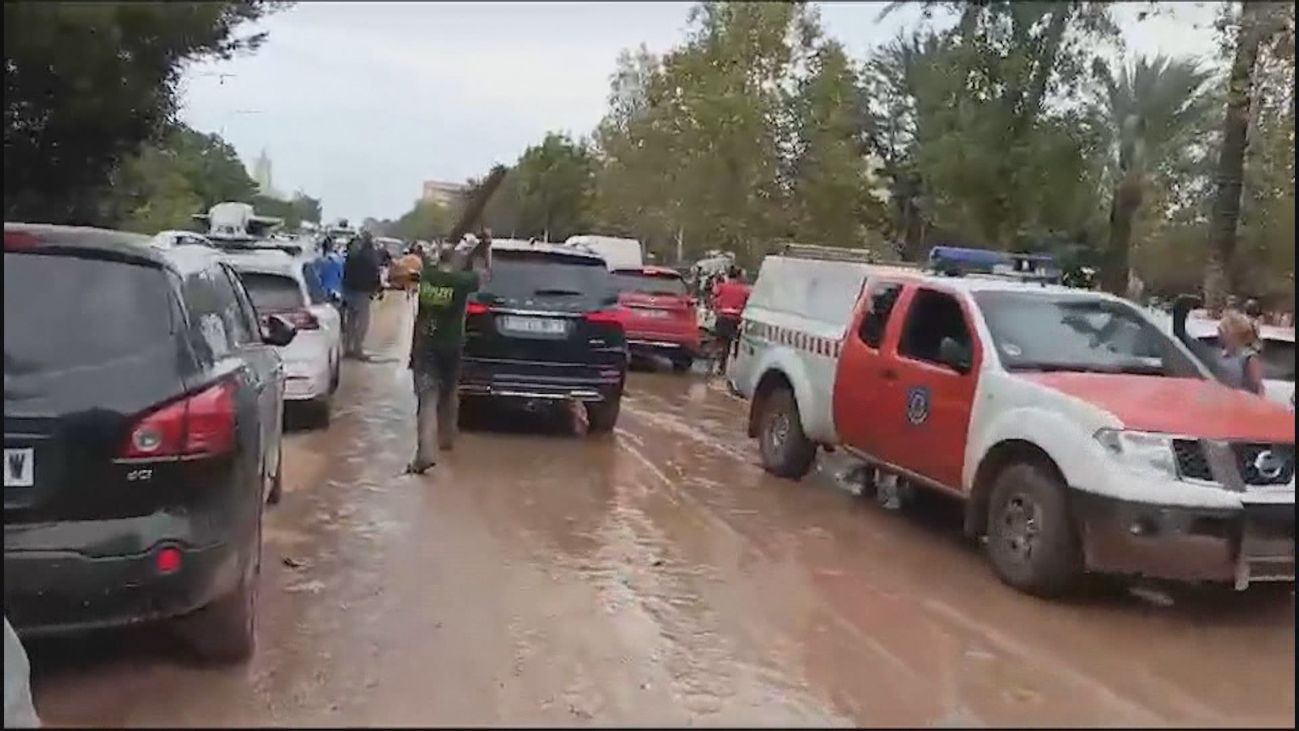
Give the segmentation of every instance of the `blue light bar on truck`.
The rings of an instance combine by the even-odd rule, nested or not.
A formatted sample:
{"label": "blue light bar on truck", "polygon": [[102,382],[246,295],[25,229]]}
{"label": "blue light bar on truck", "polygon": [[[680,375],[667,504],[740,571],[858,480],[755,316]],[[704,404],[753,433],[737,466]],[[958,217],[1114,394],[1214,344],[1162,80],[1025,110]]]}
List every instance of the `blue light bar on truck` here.
{"label": "blue light bar on truck", "polygon": [[1036,281],[1059,282],[1062,273],[1051,254],[1011,253],[992,250],[949,246],[934,246],[930,251],[928,267],[935,271],[954,274],[992,274]]}

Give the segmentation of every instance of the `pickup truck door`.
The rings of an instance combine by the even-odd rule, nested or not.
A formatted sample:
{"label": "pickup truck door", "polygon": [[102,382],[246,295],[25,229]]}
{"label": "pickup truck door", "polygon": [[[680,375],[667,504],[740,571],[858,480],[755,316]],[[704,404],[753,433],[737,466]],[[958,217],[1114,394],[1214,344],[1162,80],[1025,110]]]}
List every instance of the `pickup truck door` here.
{"label": "pickup truck door", "polygon": [[[870,415],[877,422],[880,435],[875,454],[883,460],[957,491],[961,490],[964,456],[982,352],[973,324],[971,307],[964,297],[923,285],[910,289],[900,302],[884,345],[882,361],[887,385],[880,392],[878,408]],[[954,339],[964,350],[965,362],[959,369],[943,362],[938,349],[945,336]]]}
{"label": "pickup truck door", "polygon": [[895,386],[896,369],[887,363],[882,351],[889,337],[891,322],[900,319],[892,316],[904,294],[904,285],[900,282],[873,278],[867,281],[844,337],[834,381],[833,416],[836,431],[843,444],[871,456],[878,456],[878,451],[883,448],[887,431],[896,427],[879,419],[887,388]]}

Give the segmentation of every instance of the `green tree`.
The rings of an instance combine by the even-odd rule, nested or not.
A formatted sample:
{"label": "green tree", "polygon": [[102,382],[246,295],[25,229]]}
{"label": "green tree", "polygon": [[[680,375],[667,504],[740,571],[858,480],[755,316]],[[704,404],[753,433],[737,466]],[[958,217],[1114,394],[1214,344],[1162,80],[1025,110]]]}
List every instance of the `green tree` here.
{"label": "green tree", "polygon": [[421,200],[415,202],[412,209],[397,219],[389,234],[406,240],[431,240],[445,238],[453,222],[453,213],[445,207],[435,202]]}
{"label": "green tree", "polygon": [[[1228,82],[1227,97],[1216,176],[1216,186],[1209,231],[1209,255],[1205,273],[1204,288],[1207,307],[1214,310],[1221,308],[1229,290],[1236,289],[1232,282],[1245,177],[1246,152],[1250,127],[1256,68],[1260,54],[1268,43],[1281,36],[1283,45],[1287,37],[1293,60],[1294,8],[1293,3],[1280,3],[1250,1],[1242,3],[1239,13],[1225,19],[1221,27],[1235,31]],[[1293,157],[1293,137],[1291,137],[1289,156]]]}
{"label": "green tree", "polygon": [[1095,109],[1109,130],[1114,180],[1110,197],[1109,231],[1101,279],[1102,286],[1109,291],[1121,294],[1127,290],[1130,269],[1129,260],[1134,219],[1145,198],[1153,176],[1184,166],[1188,156],[1196,154],[1195,141],[1206,132],[1212,100],[1205,87],[1210,75],[1195,62],[1156,57],[1152,59],[1143,58],[1114,74],[1103,64],[1097,64],[1097,76],[1103,88]]}
{"label": "green tree", "polygon": [[99,223],[102,207],[98,201],[117,164],[149,141],[164,135],[177,107],[177,87],[183,62],[204,58],[226,58],[258,46],[265,34],[240,35],[237,29],[284,4],[257,0],[224,0],[219,2],[97,3],[6,2],[4,6],[5,88],[4,147],[5,218],[60,222]]}
{"label": "green tree", "polygon": [[597,178],[597,219],[618,231],[630,231],[655,248],[666,249],[683,230],[690,254],[713,248],[728,248],[750,258],[764,251],[767,244],[790,234],[788,207],[790,189],[786,174],[793,154],[790,96],[795,85],[795,71],[810,52],[819,32],[815,13],[805,4],[724,2],[699,4],[691,11],[688,41],[658,61],[642,55],[625,57],[614,80],[612,109],[596,136],[602,169]]}
{"label": "green tree", "polygon": [[1098,188],[1095,161],[1096,134],[1074,110],[1082,97],[1082,74],[1106,40],[1117,35],[1104,5],[1074,2],[933,4],[950,6],[959,17],[955,28],[939,33],[928,31],[904,37],[873,56],[867,89],[881,94],[870,99],[872,142],[894,186],[895,212],[905,214],[894,226],[906,239],[909,256],[918,256],[927,239],[938,234],[976,244],[1007,248],[1024,246],[1045,236],[1081,236],[1088,230]]}
{"label": "green tree", "polygon": [[517,219],[514,226],[519,236],[532,236],[561,241],[571,235],[584,232],[589,226],[589,210],[595,163],[585,146],[574,142],[565,135],[549,133],[539,145],[529,147],[522,155],[493,199],[508,202],[513,194],[510,187],[517,191]]}
{"label": "green tree", "polygon": [[794,237],[799,241],[812,244],[859,247],[866,244],[868,232],[883,229],[883,203],[875,197],[874,182],[865,157],[866,147],[864,110],[858,101],[860,80],[839,43],[828,41],[812,56],[810,74],[801,81],[794,103],[796,123],[795,147],[791,175]]}

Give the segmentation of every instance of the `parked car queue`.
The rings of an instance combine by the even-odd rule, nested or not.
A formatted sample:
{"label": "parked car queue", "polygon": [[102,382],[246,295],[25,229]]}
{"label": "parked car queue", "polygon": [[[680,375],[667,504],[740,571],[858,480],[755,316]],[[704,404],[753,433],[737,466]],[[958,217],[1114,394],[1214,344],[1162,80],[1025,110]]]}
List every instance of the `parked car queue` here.
{"label": "parked car queue", "polygon": [[[286,408],[303,407],[316,425],[326,425],[341,372],[340,318],[313,262],[316,254],[277,244],[172,235],[154,237],[89,228],[5,223],[4,247],[5,305],[5,602],[7,618],[24,638],[161,621],[173,622],[202,659],[237,663],[253,651],[264,509],[278,502],[282,489],[282,446]],[[626,329],[632,310],[676,312],[687,305],[670,270],[613,276],[600,256],[570,247],[498,240],[492,279],[468,307],[465,365],[460,386],[468,410],[486,401],[579,401],[586,406],[591,434],[608,433],[616,423],[629,360]],[[641,292],[643,279],[671,294]],[[632,299],[619,305],[618,280]],[[691,353],[691,333],[683,332],[684,353]]]}

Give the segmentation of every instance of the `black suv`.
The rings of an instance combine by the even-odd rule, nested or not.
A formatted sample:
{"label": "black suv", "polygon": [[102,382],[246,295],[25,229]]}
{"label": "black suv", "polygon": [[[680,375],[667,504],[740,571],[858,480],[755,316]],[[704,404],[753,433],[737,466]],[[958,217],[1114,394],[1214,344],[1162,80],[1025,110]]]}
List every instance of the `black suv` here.
{"label": "black suv", "polygon": [[179,616],[196,650],[209,660],[238,661],[252,654],[263,504],[278,498],[284,375],[274,347],[293,340],[293,326],[275,317],[262,328],[238,276],[208,247],[188,245],[162,250],[133,234],[93,229],[5,223],[4,235],[4,606],[19,634],[35,635],[123,625]]}
{"label": "black suv", "polygon": [[459,389],[467,405],[475,398],[578,400],[585,404],[591,433],[611,432],[618,416],[628,361],[627,346],[613,280],[603,259],[585,251],[556,245],[496,240],[491,247],[492,265],[490,278],[468,304],[464,353]]}

